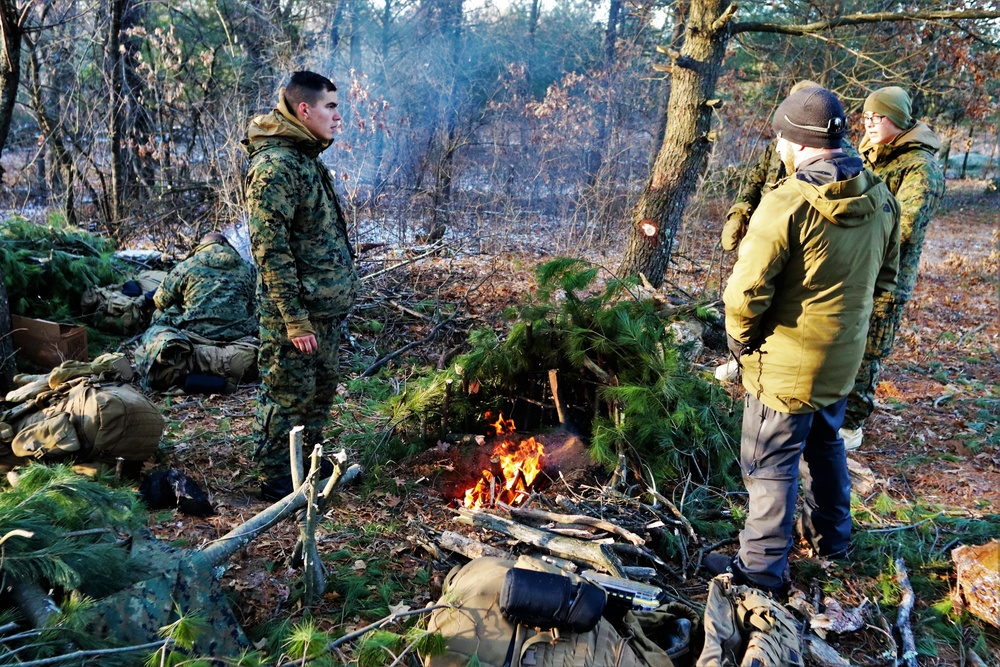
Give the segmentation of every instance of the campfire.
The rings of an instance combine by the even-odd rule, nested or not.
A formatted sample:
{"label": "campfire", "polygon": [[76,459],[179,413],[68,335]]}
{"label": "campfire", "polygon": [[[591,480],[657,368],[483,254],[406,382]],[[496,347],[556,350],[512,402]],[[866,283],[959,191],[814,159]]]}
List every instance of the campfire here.
{"label": "campfire", "polygon": [[478,508],[492,506],[499,502],[514,506],[522,503],[530,493],[531,486],[542,470],[544,463],[544,445],[533,437],[522,439],[512,436],[516,429],[513,420],[505,419],[502,413],[493,425],[498,439],[494,447],[490,461],[493,468],[482,470],[481,478],[474,485],[465,491],[463,504],[467,508]]}

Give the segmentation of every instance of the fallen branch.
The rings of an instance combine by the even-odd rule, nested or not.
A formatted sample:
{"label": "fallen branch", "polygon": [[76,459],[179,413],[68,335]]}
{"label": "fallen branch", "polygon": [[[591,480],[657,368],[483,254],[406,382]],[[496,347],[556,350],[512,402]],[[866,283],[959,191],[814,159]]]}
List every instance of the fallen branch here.
{"label": "fallen branch", "polygon": [[490,529],[504,534],[536,547],[543,548],[558,556],[585,562],[618,577],[624,577],[622,565],[610,551],[610,545],[606,546],[562,536],[546,531],[522,525],[512,520],[483,512],[460,508],[454,511],[459,515],[456,520],[462,523]]}
{"label": "fallen branch", "polygon": [[[309,485],[304,485],[271,506],[208,545],[201,550],[214,567],[221,564],[259,535],[306,506],[307,501],[306,492]],[[346,485],[360,474],[361,467],[355,463],[336,481],[339,486]],[[332,478],[328,478],[319,484],[326,487]]]}
{"label": "fallen branch", "polygon": [[903,652],[901,658],[906,667],[917,667],[915,640],[910,622],[910,614],[916,601],[913,589],[910,583],[904,561],[900,558],[895,560],[897,582],[901,590],[902,596],[897,615],[896,626],[900,633]]}
{"label": "fallen branch", "polygon": [[677,507],[668,499],[654,489],[650,488],[647,491],[654,499],[668,508],[677,518],[685,528],[689,536],[696,545],[700,541],[692,525]]}
{"label": "fallen branch", "polygon": [[326,650],[330,651],[345,643],[361,636],[372,630],[377,629],[398,619],[414,615],[428,613],[438,609],[448,608],[450,605],[436,605],[419,609],[393,613],[354,632],[337,639],[327,645]]}
{"label": "fallen branch", "polygon": [[358,281],[364,282],[380,275],[392,272],[394,270],[413,263],[421,259],[436,253],[447,245],[442,242],[433,246],[424,253],[400,262],[394,265],[361,277]]}
{"label": "fallen branch", "polygon": [[472,539],[459,533],[451,531],[443,531],[438,541],[439,546],[450,551],[461,554],[471,560],[477,558],[485,556],[504,558],[508,556],[507,552],[497,548]]}
{"label": "fallen branch", "polygon": [[606,520],[599,519],[585,515],[569,515],[538,510],[511,507],[498,502],[498,506],[509,512],[513,518],[540,521],[546,521],[563,524],[581,524],[595,528],[618,535],[635,545],[645,545],[645,539],[638,535]]}
{"label": "fallen branch", "polygon": [[81,659],[116,654],[161,648],[172,640],[166,639],[145,644],[127,647],[76,651],[72,653],[41,659],[15,663],[20,667],[41,667],[66,662],[75,662]]}

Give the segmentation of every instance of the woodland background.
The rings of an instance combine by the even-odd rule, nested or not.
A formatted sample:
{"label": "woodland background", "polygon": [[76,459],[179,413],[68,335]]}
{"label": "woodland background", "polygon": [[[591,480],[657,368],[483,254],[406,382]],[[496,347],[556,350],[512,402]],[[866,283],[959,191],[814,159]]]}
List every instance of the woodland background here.
{"label": "woodland background", "polygon": [[[337,176],[365,282],[344,352],[344,403],[337,408],[332,428],[370,468],[364,491],[344,493],[323,524],[324,558],[337,574],[309,632],[343,634],[401,605],[431,602],[449,563],[420,551],[448,516],[439,494],[426,488],[436,466],[407,463],[415,445],[396,441],[401,421],[374,406],[418,394],[419,383],[468,345],[469,331],[484,324],[502,338],[510,324],[505,310],[539,294],[535,265],[557,256],[585,257],[609,276],[628,278],[640,272],[672,298],[701,307],[717,300],[733,258],[722,254],[716,240],[727,208],[747,168],[771,138],[770,113],[795,81],[810,78],[838,92],[850,115],[852,142],[861,139],[860,108],[867,93],[888,84],[909,89],[917,111],[946,141],[948,200],[929,236],[922,276],[871,428],[872,450],[863,457],[885,483],[854,512],[869,534],[853,571],[809,570],[845,602],[877,597],[887,610],[898,601],[886,555],[907,555],[921,596],[922,662],[963,665],[972,649],[999,664],[997,631],[935,606],[947,593],[947,547],[965,535],[985,539],[999,530],[998,383],[996,167],[1000,113],[1000,1],[912,2],[829,0],[731,4],[717,0],[354,0],[0,1],[0,157],[3,218],[92,232],[120,248],[150,248],[181,257],[206,230],[240,228],[245,154],[240,144],[250,116],[270,110],[287,72],[302,68],[323,72],[339,84],[344,127],[324,159]],[[230,397],[162,399],[168,422],[166,464],[199,471],[221,514],[205,521],[178,520],[171,512],[153,514],[149,524],[157,535],[190,545],[216,537],[257,509],[248,434],[252,386]],[[274,555],[291,552],[295,526],[260,540],[226,577],[243,624],[281,653],[281,633],[268,625],[298,620],[296,571]],[[690,486],[691,475],[672,494],[706,538],[725,537],[742,515],[738,495]],[[861,664],[882,664],[880,629],[847,639],[843,651]],[[687,580],[678,590],[694,599],[704,594],[704,583]],[[422,343],[407,355],[382,361],[414,340]],[[412,409],[408,429],[427,431]],[[652,238],[639,231],[648,220],[658,228]],[[697,361],[708,366],[722,360],[708,353]],[[671,543],[674,554],[694,548]]]}

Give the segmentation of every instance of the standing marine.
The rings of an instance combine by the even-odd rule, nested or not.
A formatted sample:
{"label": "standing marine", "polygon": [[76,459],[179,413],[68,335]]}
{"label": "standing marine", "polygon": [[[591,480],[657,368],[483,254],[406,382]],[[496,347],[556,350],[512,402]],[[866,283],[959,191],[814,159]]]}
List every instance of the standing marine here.
{"label": "standing marine", "polygon": [[336,394],[339,377],[339,341],[341,324],[354,303],[358,280],[345,217],[339,203],[331,173],[319,156],[330,146],[341,123],[336,85],[328,78],[310,71],[297,71],[279,92],[277,109],[252,119],[244,145],[251,159],[245,185],[252,253],[258,268],[257,293],[260,312],[260,384],[254,427],[262,475],[261,496],[272,501],[292,492],[288,449],[289,431],[299,424],[305,426],[304,441],[307,447],[321,442]]}
{"label": "standing marine", "polygon": [[867,166],[885,182],[900,205],[900,247],[899,272],[895,289],[876,301],[871,318],[864,358],[848,401],[842,434],[847,449],[855,449],[861,445],[863,424],[873,411],[875,390],[884,360],[891,353],[905,307],[912,295],[918,272],[918,266],[928,227],[944,195],[945,181],[942,169],[936,157],[941,141],[931,128],[913,118],[910,96],[901,87],[891,86],[874,91],[865,101],[863,111],[865,135],[860,144],[859,150]]}

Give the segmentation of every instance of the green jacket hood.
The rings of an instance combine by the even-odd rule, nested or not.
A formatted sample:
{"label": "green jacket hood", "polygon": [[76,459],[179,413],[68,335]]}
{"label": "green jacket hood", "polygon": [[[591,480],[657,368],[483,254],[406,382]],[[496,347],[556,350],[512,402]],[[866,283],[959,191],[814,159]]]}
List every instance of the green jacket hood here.
{"label": "green jacket hood", "polygon": [[793,178],[787,179],[808,202],[816,210],[828,221],[841,227],[857,227],[869,224],[878,217],[877,213],[885,209],[886,191],[881,180],[869,170],[863,170],[859,175],[847,180],[818,186]]}
{"label": "green jacket hood", "polygon": [[254,117],[250,122],[247,134],[242,144],[252,158],[259,151],[276,146],[294,146],[310,157],[316,157],[333,143],[329,141],[317,139],[295,116],[288,108],[284,95],[284,87],[279,92],[279,99],[277,107],[269,113]]}
{"label": "green jacket hood", "polygon": [[935,155],[942,145],[940,138],[929,126],[919,121],[913,127],[899,135],[891,143],[879,145],[871,143],[867,136],[863,137],[859,145],[859,151],[870,164],[876,164],[893,159],[897,155],[915,149],[920,149]]}

